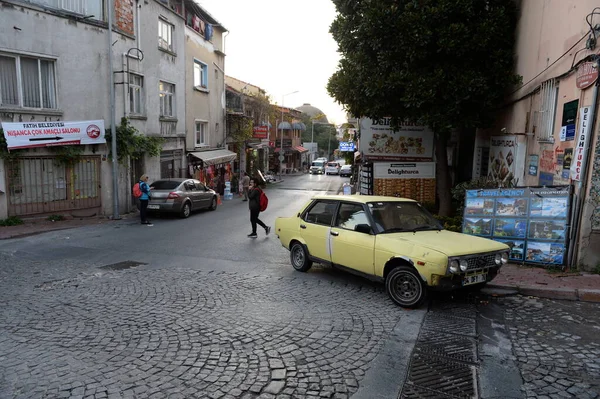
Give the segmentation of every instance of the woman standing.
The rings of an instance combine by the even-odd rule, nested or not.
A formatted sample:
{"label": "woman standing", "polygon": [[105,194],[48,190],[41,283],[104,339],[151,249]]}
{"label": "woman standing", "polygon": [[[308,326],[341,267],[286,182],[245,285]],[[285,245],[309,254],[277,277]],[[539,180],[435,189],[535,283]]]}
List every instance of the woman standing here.
{"label": "woman standing", "polygon": [[141,224],[149,226],[153,226],[153,224],[146,218],[147,212],[148,203],[150,198],[150,187],[148,184],[148,180],[149,178],[147,174],[143,174],[140,178],[139,185],[140,190],[142,194],[140,198],[139,197],[140,203],[140,212]]}
{"label": "woman standing", "polygon": [[247,236],[250,238],[257,238],[257,224],[264,228],[267,235],[268,235],[272,227],[267,226],[259,219],[260,209],[260,198],[262,191],[259,186],[259,179],[255,177],[250,179],[248,195],[249,200],[250,218],[252,228],[252,232]]}

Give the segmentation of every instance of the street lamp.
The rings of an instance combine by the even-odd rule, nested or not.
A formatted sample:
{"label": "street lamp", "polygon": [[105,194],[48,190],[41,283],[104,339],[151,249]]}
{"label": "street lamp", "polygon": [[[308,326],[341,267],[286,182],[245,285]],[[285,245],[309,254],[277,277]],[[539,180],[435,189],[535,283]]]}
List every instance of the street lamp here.
{"label": "street lamp", "polygon": [[280,179],[281,181],[282,167],[282,159],[284,159],[283,142],[283,137],[284,109],[283,111],[284,104],[284,100],[286,96],[294,94],[300,92],[297,90],[293,92],[292,92],[282,95],[281,117],[281,137],[280,146],[279,167],[279,171]]}

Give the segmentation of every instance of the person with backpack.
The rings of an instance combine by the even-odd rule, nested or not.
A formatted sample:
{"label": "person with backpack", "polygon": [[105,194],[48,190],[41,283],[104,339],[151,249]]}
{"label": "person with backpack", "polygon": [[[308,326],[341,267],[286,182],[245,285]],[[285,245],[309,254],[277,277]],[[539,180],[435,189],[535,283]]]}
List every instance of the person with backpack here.
{"label": "person with backpack", "polygon": [[149,175],[144,174],[140,177],[140,181],[134,185],[133,189],[133,193],[135,197],[139,199],[140,205],[140,214],[141,224],[149,226],[153,226],[153,224],[146,218],[147,214],[147,210],[148,204],[150,197],[150,187],[148,184]]}
{"label": "person with backpack", "polygon": [[254,177],[250,179],[248,195],[249,200],[250,218],[252,228],[252,232],[247,236],[250,238],[257,238],[257,224],[264,228],[267,235],[270,233],[271,227],[264,224],[259,218],[259,213],[265,211],[268,203],[268,199],[263,191],[259,186],[260,183],[258,178]]}

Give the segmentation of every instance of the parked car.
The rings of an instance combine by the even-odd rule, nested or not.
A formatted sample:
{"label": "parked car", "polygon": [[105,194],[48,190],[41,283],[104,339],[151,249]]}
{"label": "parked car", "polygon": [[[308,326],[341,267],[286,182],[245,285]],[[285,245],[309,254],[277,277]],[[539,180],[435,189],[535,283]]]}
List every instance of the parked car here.
{"label": "parked car", "polygon": [[402,198],[355,195],[347,196],[338,195],[334,196],[316,196],[310,201],[293,217],[278,217],[275,222],[275,232],[281,243],[290,253],[292,266],[298,271],[304,272],[310,269],[314,262],[330,265],[385,283],[386,292],[396,304],[406,308],[418,307],[425,299],[429,290],[453,290],[468,286],[481,287],[494,278],[502,266],[508,262],[509,247],[497,241],[444,230],[441,224],[416,201]]}
{"label": "parked car", "polygon": [[342,177],[346,177],[344,176],[350,177],[352,174],[352,166],[350,165],[343,165],[340,169],[339,174]]}
{"label": "parked car", "polygon": [[309,170],[309,174],[324,174],[325,172],[325,167],[326,161],[313,161]]}
{"label": "parked car", "polygon": [[207,187],[199,181],[194,179],[174,178],[172,179],[165,179],[156,181],[151,184],[151,196],[148,206],[149,211],[154,212],[177,213],[183,218],[189,217],[192,212],[201,209],[217,210],[217,195],[215,191]]}
{"label": "parked car", "polygon": [[328,162],[326,165],[325,170],[325,174],[327,175],[331,174],[335,174],[335,175],[339,174],[339,170],[340,166],[337,162]]}

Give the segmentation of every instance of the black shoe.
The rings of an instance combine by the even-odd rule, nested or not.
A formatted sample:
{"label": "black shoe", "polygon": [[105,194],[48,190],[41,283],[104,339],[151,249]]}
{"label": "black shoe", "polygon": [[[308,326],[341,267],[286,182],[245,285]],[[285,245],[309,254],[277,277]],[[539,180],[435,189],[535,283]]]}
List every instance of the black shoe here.
{"label": "black shoe", "polygon": [[257,238],[257,234],[256,233],[252,233],[250,234],[246,237],[253,238]]}
{"label": "black shoe", "polygon": [[265,227],[266,235],[270,235],[269,234],[271,230],[271,227],[270,226],[266,226],[268,227]]}

